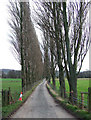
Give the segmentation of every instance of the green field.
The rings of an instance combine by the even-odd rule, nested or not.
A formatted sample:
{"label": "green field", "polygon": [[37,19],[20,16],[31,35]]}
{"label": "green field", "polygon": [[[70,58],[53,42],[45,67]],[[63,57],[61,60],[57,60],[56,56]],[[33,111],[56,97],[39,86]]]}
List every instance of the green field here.
{"label": "green field", "polygon": [[12,91],[12,92],[20,90],[21,86],[21,79],[2,79],[2,89],[4,90],[9,88],[7,87],[10,87]]}
{"label": "green field", "polygon": [[2,110],[2,116],[5,117],[9,116],[10,114],[18,108],[19,108],[19,105],[20,107],[23,102],[24,104],[24,102],[28,97],[34,90],[37,86],[39,83],[38,83],[31,88],[32,89],[23,94],[23,100],[22,101],[18,101],[21,91],[21,87],[22,89],[21,85],[22,81],[21,83],[21,79],[0,79],[1,82],[2,80],[2,89],[4,90],[8,90],[10,86],[11,92],[13,99],[14,101],[16,98],[16,102],[13,104],[3,106],[1,112]]}
{"label": "green field", "polygon": [[[21,92],[21,79],[2,79],[2,89],[4,90],[8,90],[10,86],[12,96],[16,96],[17,100],[18,99]],[[78,78],[77,85],[77,89],[78,101],[80,99],[81,101],[81,92],[88,92],[89,83],[89,79],[84,78],[80,78],[79,80]],[[56,90],[59,95],[60,93],[60,88],[59,81],[60,80],[56,79]],[[66,92],[70,92],[69,91],[69,87],[68,82],[69,81],[65,80]],[[87,105],[87,95],[84,95],[84,104]],[[51,83],[52,85],[52,80]],[[66,94],[69,95],[68,93]],[[1,82],[1,78],[0,80]]]}
{"label": "green field", "polygon": [[[85,78],[79,78],[77,81],[77,92],[78,100],[81,100],[81,92],[88,92],[89,83],[89,79]],[[56,79],[56,91],[59,95],[60,93],[60,86],[59,81],[60,80]],[[65,80],[66,92],[69,92],[69,85],[67,80]],[[84,95],[84,103],[87,107],[87,95]],[[52,85],[52,80],[51,83]],[[67,93],[67,95],[68,95],[68,94]]]}
{"label": "green field", "polygon": [[4,90],[8,90],[10,86],[10,88],[12,96],[20,97],[19,96],[19,95],[21,92],[21,79],[2,79],[2,89]]}

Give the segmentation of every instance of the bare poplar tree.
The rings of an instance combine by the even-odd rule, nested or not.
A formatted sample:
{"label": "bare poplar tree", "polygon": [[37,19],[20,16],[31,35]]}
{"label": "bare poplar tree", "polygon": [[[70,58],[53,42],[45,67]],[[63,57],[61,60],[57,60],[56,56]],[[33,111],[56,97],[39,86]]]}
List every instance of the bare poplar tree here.
{"label": "bare poplar tree", "polygon": [[[64,73],[63,74],[64,70],[65,69],[67,77],[69,83],[70,91],[71,93],[73,90],[73,96],[76,100],[77,94],[77,77],[81,69],[83,61],[86,55],[90,45],[89,34],[89,29],[87,16],[88,14],[88,9],[89,1],[88,3],[84,2],[75,2],[77,3],[72,2],[67,4],[66,2],[58,2],[60,3],[54,2],[46,2],[45,0],[45,3],[41,3],[36,6],[38,7],[40,12],[39,13],[37,12],[39,22],[38,25],[46,30],[49,37],[52,34],[52,39],[56,45],[57,65],[58,63],[59,71],[59,78],[61,90],[61,96],[65,96],[65,90]],[[52,44],[49,44],[49,48],[51,45]],[[72,97],[70,93],[70,98]],[[50,41],[49,43],[51,43]],[[52,21],[54,22],[51,22]],[[49,34],[50,32],[50,35]],[[51,52],[52,54],[52,51]]]}
{"label": "bare poplar tree", "polygon": [[[65,38],[64,36],[64,41],[60,41],[65,44],[66,51],[65,53],[64,48],[62,49],[64,56],[65,65],[67,76],[69,83],[70,88],[70,92],[73,91],[74,103],[76,103],[75,100],[77,96],[77,76],[79,73],[81,69],[83,61],[86,55],[90,45],[91,40],[89,40],[89,30],[86,26],[88,19],[87,21],[88,5],[89,3],[82,2],[74,3],[70,3],[70,5],[68,7],[68,11],[67,13],[67,9],[66,5],[67,6],[66,2],[63,2],[62,4],[63,8],[62,12],[63,18],[63,23],[65,35],[64,33]],[[62,29],[61,32],[62,34]],[[67,16],[68,14],[68,18]]]}
{"label": "bare poplar tree", "polygon": [[40,49],[38,41],[34,27],[32,22],[31,19],[30,7],[29,2],[22,2],[16,1],[14,2],[10,2],[9,9],[11,17],[11,20],[9,22],[12,32],[11,37],[11,42],[13,46],[15,53],[18,57],[21,65],[21,70],[22,86],[22,91],[25,92],[30,89],[33,83],[38,80],[41,79],[42,73],[42,58]]}

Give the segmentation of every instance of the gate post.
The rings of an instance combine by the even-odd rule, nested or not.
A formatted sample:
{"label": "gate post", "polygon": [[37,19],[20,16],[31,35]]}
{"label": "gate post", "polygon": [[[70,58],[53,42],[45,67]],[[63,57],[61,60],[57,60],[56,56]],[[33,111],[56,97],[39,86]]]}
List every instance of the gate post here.
{"label": "gate post", "polygon": [[91,114],[91,87],[89,87],[88,90],[88,110]]}
{"label": "gate post", "polygon": [[84,109],[84,94],[85,93],[81,92],[81,109]]}

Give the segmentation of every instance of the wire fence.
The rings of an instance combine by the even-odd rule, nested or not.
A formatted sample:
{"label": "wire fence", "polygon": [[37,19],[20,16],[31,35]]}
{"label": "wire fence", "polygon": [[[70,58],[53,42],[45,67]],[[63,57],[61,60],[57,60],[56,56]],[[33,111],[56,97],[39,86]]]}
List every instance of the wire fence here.
{"label": "wire fence", "polygon": [[[73,100],[71,101],[74,101],[76,103],[77,107],[78,107],[82,109],[88,110],[88,92],[80,92],[79,90],[79,93],[76,98],[74,97],[72,97]],[[53,85],[54,84],[49,84],[52,89],[53,89],[60,95],[60,88],[58,89],[55,87],[54,89]],[[66,99],[69,103],[70,92],[67,91],[66,94]]]}
{"label": "wire fence", "polygon": [[[13,88],[13,91],[10,87],[8,88],[3,90],[3,88],[0,93],[2,103],[2,107],[15,103],[19,100],[20,94],[22,90],[21,87],[17,89]],[[34,83],[31,85],[29,90],[32,90],[33,87],[38,85],[41,81],[41,80]]]}
{"label": "wire fence", "polygon": [[[82,92],[80,92],[80,97],[78,94],[77,98],[73,97],[73,101],[75,101],[76,102],[78,106],[82,106],[81,105],[83,101],[84,108],[88,108],[88,93]],[[69,93],[66,93],[67,98],[69,98]]]}
{"label": "wire fence", "polygon": [[12,93],[11,92],[10,86],[8,90],[3,90],[3,88],[1,92],[2,94],[2,107],[16,102],[19,98],[19,93],[21,92],[14,91],[16,92]]}

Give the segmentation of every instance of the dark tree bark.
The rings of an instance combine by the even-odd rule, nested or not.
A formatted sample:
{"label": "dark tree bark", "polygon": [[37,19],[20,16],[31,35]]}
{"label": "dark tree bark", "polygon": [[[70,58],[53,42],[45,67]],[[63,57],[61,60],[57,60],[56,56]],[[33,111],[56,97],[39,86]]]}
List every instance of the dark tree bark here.
{"label": "dark tree bark", "polygon": [[23,93],[30,89],[31,89],[32,84],[38,80],[40,80],[42,77],[43,68],[42,55],[41,53],[39,43],[36,34],[33,24],[31,20],[31,16],[30,11],[29,2],[21,2],[17,1],[15,2],[11,2],[9,8],[11,17],[10,26],[13,33],[11,36],[11,42],[13,46],[15,53],[19,59],[19,61],[21,65],[21,71],[22,87],[22,91]]}

